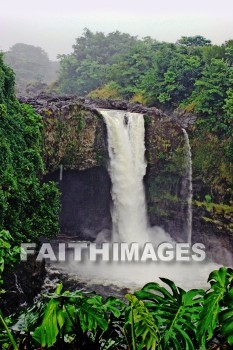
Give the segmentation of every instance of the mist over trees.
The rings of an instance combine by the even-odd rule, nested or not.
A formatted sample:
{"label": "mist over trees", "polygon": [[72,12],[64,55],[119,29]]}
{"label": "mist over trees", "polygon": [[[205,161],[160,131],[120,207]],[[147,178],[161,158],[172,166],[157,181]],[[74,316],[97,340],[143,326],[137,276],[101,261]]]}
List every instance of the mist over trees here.
{"label": "mist over trees", "polygon": [[210,129],[216,121],[222,119],[218,124],[222,129],[226,128],[232,115],[232,93],[233,40],[229,40],[220,46],[212,44],[210,40],[198,35],[192,37],[188,36],[183,36],[175,43],[160,42],[150,37],[141,38],[117,31],[107,34],[100,32],[95,33],[85,27],[83,34],[75,40],[72,53],[67,55],[59,55],[60,65],[59,71],[59,62],[50,61],[46,52],[39,47],[19,43],[14,45],[9,51],[4,54],[4,60],[14,70],[16,77],[16,89],[19,94],[28,94],[48,90],[46,84],[50,84],[50,91],[55,91],[60,94],[74,94],[99,98],[125,99],[168,110],[172,110],[181,108],[187,111],[201,114],[212,119]]}
{"label": "mist over trees", "polygon": [[36,90],[45,88],[47,83],[48,84],[52,82],[57,79],[57,72],[59,68],[59,63],[57,62],[50,61],[46,52],[42,48],[33,46],[22,43],[17,43],[11,47],[9,51],[4,54],[4,59],[6,63],[13,69],[15,73],[16,83],[16,88],[19,93],[24,93],[28,91],[33,88]]}

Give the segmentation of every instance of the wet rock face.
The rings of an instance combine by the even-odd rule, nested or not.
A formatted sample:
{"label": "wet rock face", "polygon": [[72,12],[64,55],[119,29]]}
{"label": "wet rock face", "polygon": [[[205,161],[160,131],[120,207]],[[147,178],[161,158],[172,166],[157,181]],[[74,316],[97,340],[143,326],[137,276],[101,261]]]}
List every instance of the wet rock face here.
{"label": "wet rock face", "polygon": [[233,250],[233,232],[231,228],[232,226],[232,216],[228,216],[223,210],[222,213],[218,213],[214,210],[208,211],[204,205],[199,205],[193,204],[193,243],[202,243],[205,245],[207,257],[219,264],[229,266],[233,266],[233,258],[232,254]]}
{"label": "wet rock face", "polygon": [[21,99],[22,102],[31,104],[42,117],[43,119],[42,143],[43,147],[43,156],[46,167],[48,173],[56,171],[61,165],[66,169],[74,169],[85,170],[103,164],[108,157],[107,146],[106,128],[102,117],[97,111],[85,106],[83,98],[69,97],[62,97],[46,95],[40,95],[35,99],[33,98]]}
{"label": "wet rock face", "polygon": [[110,232],[112,224],[110,211],[111,203],[111,196],[110,192],[111,186],[109,175],[105,167],[95,167],[84,171],[74,170],[66,170],[62,175],[62,180],[59,180],[60,176],[59,172],[55,172],[47,175],[44,180],[47,181],[54,181],[57,183],[61,193],[60,229],[62,236],[80,239],[87,239],[93,241],[97,237],[98,233],[106,231]]}
{"label": "wet rock face", "polygon": [[[55,171],[62,165],[66,169],[74,169],[83,170],[102,165],[106,165],[108,159],[107,140],[107,133],[105,124],[102,116],[99,111],[101,109],[107,109],[126,110],[143,114],[146,122],[150,127],[151,132],[146,135],[148,162],[150,163],[157,159],[158,155],[153,155],[155,142],[160,142],[161,137],[163,140],[163,146],[159,144],[162,154],[171,149],[165,143],[169,143],[173,148],[175,144],[171,137],[177,137],[173,132],[175,129],[181,133],[181,126],[186,126],[193,123],[195,117],[180,115],[168,115],[154,107],[148,108],[140,104],[134,104],[124,101],[87,99],[75,96],[63,96],[40,94],[39,96],[31,98],[20,97],[20,102],[31,104],[43,118],[43,130],[42,134],[43,148],[43,156],[48,174]],[[168,130],[162,131],[162,127]]]}
{"label": "wet rock face", "polygon": [[182,184],[186,169],[184,161],[185,157],[184,140],[184,136],[180,126],[164,116],[159,117],[152,116],[145,117],[146,135],[146,146],[147,172],[145,180],[148,211],[150,222],[152,226],[156,225],[162,227],[176,239],[182,241],[188,240],[185,234],[187,212],[188,208],[186,199],[187,193],[183,192]]}
{"label": "wet rock face", "polygon": [[[111,230],[111,224],[110,210],[111,200],[110,191],[111,185],[107,169],[108,158],[107,135],[107,130],[99,109],[115,109],[141,113],[144,115],[146,134],[146,157],[148,165],[145,180],[148,214],[151,225],[157,225],[162,227],[176,239],[182,241],[186,240],[184,233],[186,227],[187,205],[182,183],[185,172],[185,159],[184,137],[181,127],[189,127],[192,144],[194,173],[194,198],[203,201],[203,193],[207,194],[209,190],[204,191],[205,181],[196,175],[196,169],[200,156],[196,149],[203,144],[192,137],[192,126],[195,121],[195,116],[186,114],[169,112],[165,113],[155,108],[148,108],[139,104],[132,104],[125,101],[87,99],[74,96],[59,96],[42,94],[33,98],[19,98],[22,102],[31,104],[43,118],[43,154],[47,172],[46,181],[49,179],[57,181],[62,194],[62,208],[60,216],[61,233],[68,235],[92,239],[102,230]],[[193,216],[193,240],[200,239],[201,234],[211,241],[211,231],[218,232],[218,236],[228,235],[227,226],[222,227],[220,233],[215,220],[201,222],[203,215],[199,212]],[[59,169],[62,164],[64,171],[63,180],[59,182]],[[210,244],[206,241],[206,245]]]}
{"label": "wet rock face", "polygon": [[[106,166],[108,162],[107,133],[103,118],[99,112],[100,109],[115,109],[141,113],[144,115],[146,128],[146,156],[148,164],[147,175],[145,180],[147,196],[149,217],[152,225],[159,225],[171,232],[177,238],[183,230],[185,223],[185,205],[180,199],[182,172],[184,138],[180,125],[176,122],[178,117],[169,116],[155,108],[147,108],[139,104],[133,104],[123,101],[86,99],[73,96],[62,97],[42,94],[36,98],[22,99],[20,101],[32,104],[43,118],[43,152],[47,173],[46,179],[58,181],[59,175],[59,167],[62,166],[64,170],[64,179],[58,183],[62,194],[62,208],[60,216],[60,222],[61,232],[66,235],[77,236],[91,239],[101,230],[111,228],[110,207],[110,180],[106,170]],[[102,195],[96,193],[95,187],[101,189]]]}

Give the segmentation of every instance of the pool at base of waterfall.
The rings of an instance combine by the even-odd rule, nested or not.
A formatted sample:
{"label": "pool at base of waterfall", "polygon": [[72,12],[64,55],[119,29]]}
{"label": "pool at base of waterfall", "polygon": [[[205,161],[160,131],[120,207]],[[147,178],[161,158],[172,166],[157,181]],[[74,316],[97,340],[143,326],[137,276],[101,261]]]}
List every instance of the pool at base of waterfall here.
{"label": "pool at base of waterfall", "polygon": [[159,262],[136,263],[124,262],[125,263],[102,262],[96,263],[91,261],[84,263],[77,262],[69,263],[55,263],[47,265],[47,272],[49,280],[51,281],[56,278],[73,287],[83,287],[89,290],[97,290],[102,287],[110,288],[114,291],[118,292],[127,288],[131,291],[133,291],[142,287],[147,283],[152,282],[157,282],[163,284],[159,279],[159,277],[167,278],[173,281],[178,286],[186,290],[200,288],[208,288],[207,280],[210,273],[212,271],[219,268],[219,265],[208,261],[200,263],[194,262],[186,262],[181,263],[175,262],[171,263]]}

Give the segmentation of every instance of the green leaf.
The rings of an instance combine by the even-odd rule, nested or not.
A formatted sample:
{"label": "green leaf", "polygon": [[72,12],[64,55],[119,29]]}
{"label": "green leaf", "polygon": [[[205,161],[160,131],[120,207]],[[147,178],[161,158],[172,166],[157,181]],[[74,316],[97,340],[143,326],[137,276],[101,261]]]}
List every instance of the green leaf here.
{"label": "green leaf", "polygon": [[[223,335],[227,340],[230,345],[233,345],[233,289],[231,288],[229,292],[226,295],[224,299],[223,307],[224,309],[220,312],[219,319],[222,326],[221,330]],[[233,278],[233,273],[232,276]]]}
{"label": "green leaf", "polygon": [[[134,350],[138,349],[139,350],[143,349],[148,350],[154,350],[157,348],[159,341],[159,332],[155,320],[153,316],[146,307],[143,302],[139,300],[136,296],[128,294],[126,297],[130,303],[128,307],[126,308],[125,313],[126,320],[125,323],[125,328],[128,335],[128,341],[130,341]],[[160,345],[158,348],[160,349]]]}
{"label": "green leaf", "polygon": [[[199,321],[203,298],[204,290],[191,290],[187,292],[176,286],[174,282],[164,278],[160,279],[168,286],[168,290],[156,283],[149,283],[142,288],[143,289],[134,293],[139,299],[143,300],[144,304],[157,321],[158,326],[161,336],[161,344],[162,348],[172,348],[180,350],[187,349],[195,349],[196,343],[195,338],[195,331],[198,320]],[[170,287],[171,293],[169,290]]]}
{"label": "green leaf", "polygon": [[211,284],[211,288],[207,291],[204,297],[204,304],[199,323],[197,329],[197,337],[200,344],[205,348],[206,342],[212,338],[215,330],[219,324],[219,316],[221,309],[223,300],[227,293],[229,285],[229,275],[228,271],[226,267],[222,267],[218,270],[216,270],[211,273],[208,280]]}
{"label": "green leaf", "polygon": [[116,318],[119,318],[122,312],[123,306],[124,308],[124,303],[120,300],[113,297],[108,297],[103,305],[103,309],[107,312],[111,312]]}
{"label": "green leaf", "polygon": [[[57,341],[57,337],[65,322],[66,318],[65,312],[61,308],[59,300],[55,299],[51,299],[47,305],[44,314],[42,322],[40,326],[36,328],[33,334],[33,337],[41,346],[46,347],[44,346],[51,347]],[[61,293],[62,288],[62,284],[59,284],[56,289],[55,293],[57,294]]]}

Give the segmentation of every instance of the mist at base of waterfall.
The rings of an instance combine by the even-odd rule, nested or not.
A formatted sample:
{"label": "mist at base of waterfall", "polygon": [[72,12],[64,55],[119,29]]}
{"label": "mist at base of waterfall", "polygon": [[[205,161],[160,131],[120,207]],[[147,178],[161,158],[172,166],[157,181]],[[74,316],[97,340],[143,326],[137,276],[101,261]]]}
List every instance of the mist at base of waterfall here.
{"label": "mist at base of waterfall", "polygon": [[143,287],[146,283],[153,282],[160,282],[159,277],[167,278],[173,281],[180,287],[186,290],[196,288],[208,288],[207,280],[210,273],[221,266],[212,262],[204,261],[206,262],[163,262],[159,261],[153,262],[105,262],[101,261],[97,262],[86,261],[84,262],[63,262],[50,264],[50,271],[56,270],[56,272],[69,275],[72,279],[89,286],[98,284],[104,286],[114,285],[118,288],[128,288],[133,291],[134,290]]}
{"label": "mist at base of waterfall", "polygon": [[[105,262],[101,260],[94,262],[84,258],[81,262],[74,261],[72,251],[65,262],[51,263],[49,270],[52,274],[54,270],[59,274],[66,274],[75,283],[75,281],[90,287],[95,285],[110,286],[116,286],[116,289],[120,289],[127,288],[132,291],[140,288],[147,283],[152,282],[158,282],[163,284],[158,277],[168,278],[182,288],[186,290],[194,288],[208,288],[207,280],[211,271],[219,268],[219,265],[209,261],[197,262],[190,261],[184,262],[177,262],[173,260],[169,262],[158,261],[136,262],[130,262],[124,261],[120,262]],[[156,226],[147,228],[148,242],[151,242],[155,248],[162,242],[168,242],[175,243],[169,234],[165,232],[162,228]],[[98,235],[96,240],[98,243],[109,242],[109,233],[103,231]]]}

